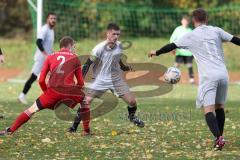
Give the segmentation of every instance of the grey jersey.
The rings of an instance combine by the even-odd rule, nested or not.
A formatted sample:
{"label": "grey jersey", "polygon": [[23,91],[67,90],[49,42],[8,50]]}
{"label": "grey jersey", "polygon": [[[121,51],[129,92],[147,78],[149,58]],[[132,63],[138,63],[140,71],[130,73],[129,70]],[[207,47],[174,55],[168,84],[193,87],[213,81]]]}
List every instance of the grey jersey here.
{"label": "grey jersey", "polygon": [[231,40],[234,36],[230,34],[218,27],[203,25],[201,25],[193,30],[192,32],[188,33],[177,41],[176,43],[177,47],[186,49],[192,52],[197,64],[200,82],[207,80],[207,81],[211,81],[228,78],[228,73],[225,64],[224,59],[224,55],[222,46],[222,42],[232,41]]}
{"label": "grey jersey", "polygon": [[115,47],[114,49],[110,49],[107,45],[107,41],[104,41],[96,45],[92,51],[91,55],[96,58],[93,68],[93,75],[95,79],[95,82],[99,81],[100,82],[105,82],[103,83],[107,86],[112,86],[114,82],[115,82],[122,79],[122,74],[121,76],[122,71],[121,71],[119,63],[121,58],[122,52],[121,46],[120,42],[117,42]]}
{"label": "grey jersey", "polygon": [[[42,39],[43,41],[42,43],[44,50],[47,54],[51,54],[53,51],[54,37],[54,33],[53,29],[50,28],[48,24],[44,24],[46,25],[42,26],[40,30],[37,35],[37,39]],[[35,61],[40,60],[42,61],[44,58],[44,57],[38,47],[37,47],[34,59]]]}

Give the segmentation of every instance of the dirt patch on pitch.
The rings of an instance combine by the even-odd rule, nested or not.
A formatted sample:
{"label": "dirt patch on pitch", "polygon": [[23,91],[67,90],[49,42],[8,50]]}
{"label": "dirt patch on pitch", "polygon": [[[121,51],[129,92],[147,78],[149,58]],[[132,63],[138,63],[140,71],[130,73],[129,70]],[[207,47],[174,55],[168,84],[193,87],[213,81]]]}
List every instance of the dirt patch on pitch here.
{"label": "dirt patch on pitch", "polygon": [[21,73],[21,70],[19,69],[5,69],[1,68],[0,71],[0,83],[5,82],[9,79],[13,78],[17,76]]}
{"label": "dirt patch on pitch", "polygon": [[[147,80],[148,82],[146,83],[151,84],[152,81],[156,80],[156,77],[160,77],[160,76],[162,77],[157,79],[162,80],[163,80],[163,76],[160,75],[163,75],[159,72],[153,72],[149,74],[147,74],[149,72],[147,71],[137,71],[133,72],[129,72],[126,74],[126,78],[129,79],[137,78],[135,79],[138,81],[144,81],[145,85]],[[22,70],[18,69],[5,69],[1,68],[0,71],[0,83],[5,82],[9,79],[16,77],[21,74]],[[233,83],[239,83],[240,81],[240,72],[229,72],[230,82]],[[181,83],[185,84],[189,83],[189,79],[188,74],[187,72],[182,72],[181,81]],[[196,73],[195,76],[196,84],[198,81],[198,77]],[[146,74],[148,75],[146,76],[145,76]]]}

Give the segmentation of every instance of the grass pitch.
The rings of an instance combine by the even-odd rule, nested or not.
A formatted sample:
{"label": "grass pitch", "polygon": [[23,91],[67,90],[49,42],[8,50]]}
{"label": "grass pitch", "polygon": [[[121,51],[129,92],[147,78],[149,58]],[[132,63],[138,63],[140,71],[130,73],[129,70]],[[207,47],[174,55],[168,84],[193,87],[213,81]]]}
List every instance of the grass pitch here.
{"label": "grass pitch", "polygon": [[[45,110],[33,116],[29,122],[17,131],[14,135],[5,137],[0,137],[0,159],[107,159],[184,159],[240,159],[240,126],[239,122],[240,104],[240,96],[239,95],[240,85],[229,85],[229,97],[226,106],[226,114],[225,137],[227,141],[225,148],[222,152],[212,152],[212,142],[213,138],[208,130],[201,110],[195,109],[195,98],[197,94],[197,86],[177,84],[170,93],[157,97],[137,98],[138,102],[138,115],[145,121],[146,125],[144,128],[140,129],[134,126],[128,121],[126,116],[127,112],[126,105],[120,100],[117,108],[105,115],[92,120],[91,125],[92,131],[95,135],[88,137],[81,136],[81,126],[76,134],[69,134],[65,131],[71,125],[71,121],[65,121],[58,119],[53,111]],[[0,39],[1,46],[6,56],[6,62],[3,68],[19,68],[28,73],[30,71],[32,62],[34,49],[31,42],[18,39]],[[169,66],[173,65],[174,56],[165,55],[151,59],[146,58],[147,52],[153,49],[157,49],[169,41],[166,39],[158,39],[142,38],[140,39],[132,39],[132,47],[124,52],[128,57],[127,62],[157,63]],[[27,107],[18,103],[16,99],[24,84],[5,83],[0,83],[0,114],[4,116],[0,121],[0,130],[11,124],[18,114]],[[227,42],[224,47],[227,66],[230,71],[236,71],[240,68],[238,52],[238,47]],[[77,50],[80,55],[84,55],[88,54],[98,41],[92,40],[80,40],[77,45]],[[34,84],[28,95],[28,100],[32,103],[41,93],[39,86]],[[56,43],[55,49],[58,48]]]}
{"label": "grass pitch", "polygon": [[[93,136],[85,137],[81,135],[81,126],[76,134],[70,134],[66,132],[67,128],[71,125],[71,122],[61,120],[56,117],[55,112],[48,110],[42,111],[33,116],[31,120],[21,128],[13,136],[0,137],[0,159],[240,159],[239,149],[240,145],[240,131],[239,116],[240,110],[238,93],[240,89],[240,85],[230,85],[228,102],[226,105],[226,118],[225,135],[227,142],[223,151],[219,152],[212,151],[212,137],[205,123],[201,110],[195,109],[195,97],[197,93],[197,87],[189,85],[175,85],[171,92],[163,96],[138,99],[138,105],[139,109],[138,114],[146,123],[145,127],[140,129],[129,123],[126,116],[127,111],[126,106],[121,100],[116,109],[105,115],[94,119],[91,123],[92,130],[94,134]],[[17,94],[21,91],[22,85],[17,84],[5,83],[0,85],[1,89],[0,98],[0,112],[4,117],[0,122],[0,129],[9,126],[19,113],[27,107],[16,102]],[[35,84],[29,94],[29,100],[32,104],[41,92],[39,87]]]}

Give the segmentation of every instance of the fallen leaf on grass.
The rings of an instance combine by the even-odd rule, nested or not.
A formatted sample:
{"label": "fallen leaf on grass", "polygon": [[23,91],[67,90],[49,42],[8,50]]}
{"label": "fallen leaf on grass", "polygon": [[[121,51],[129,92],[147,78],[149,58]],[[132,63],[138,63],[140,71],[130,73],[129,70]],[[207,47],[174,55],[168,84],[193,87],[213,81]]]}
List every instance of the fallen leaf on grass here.
{"label": "fallen leaf on grass", "polygon": [[202,148],[201,145],[198,144],[196,147],[197,149],[201,149]]}
{"label": "fallen leaf on grass", "polygon": [[47,138],[43,139],[42,140],[43,143],[47,143],[51,142],[51,139]]}
{"label": "fallen leaf on grass", "polygon": [[120,145],[127,146],[131,146],[131,144],[129,143],[120,143]]}
{"label": "fallen leaf on grass", "polygon": [[117,132],[113,130],[111,133],[112,136],[116,136],[117,134]]}
{"label": "fallen leaf on grass", "polygon": [[206,143],[212,143],[212,140],[210,139],[206,139]]}

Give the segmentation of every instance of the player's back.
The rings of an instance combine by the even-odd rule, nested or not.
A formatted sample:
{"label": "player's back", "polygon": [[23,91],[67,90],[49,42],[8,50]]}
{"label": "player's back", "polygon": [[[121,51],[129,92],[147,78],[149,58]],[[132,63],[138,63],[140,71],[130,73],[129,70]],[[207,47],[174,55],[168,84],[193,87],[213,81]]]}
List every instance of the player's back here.
{"label": "player's back", "polygon": [[214,80],[228,78],[228,75],[224,60],[224,55],[222,45],[222,43],[226,41],[230,41],[232,39],[232,35],[228,33],[217,27],[209,26],[205,25],[201,25],[193,30],[194,31],[187,34],[177,42],[177,46],[180,46],[181,48],[185,48],[191,51],[193,54],[197,63],[200,80],[203,79]]}
{"label": "player's back", "polygon": [[79,60],[77,56],[66,49],[62,49],[58,52],[54,52],[52,55],[48,56],[47,60],[48,62],[50,74],[49,82],[48,83],[49,87],[53,88],[60,87],[66,87],[70,86],[75,85],[74,78],[76,71],[81,70],[81,65]]}

